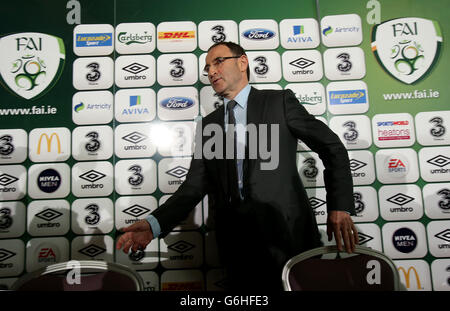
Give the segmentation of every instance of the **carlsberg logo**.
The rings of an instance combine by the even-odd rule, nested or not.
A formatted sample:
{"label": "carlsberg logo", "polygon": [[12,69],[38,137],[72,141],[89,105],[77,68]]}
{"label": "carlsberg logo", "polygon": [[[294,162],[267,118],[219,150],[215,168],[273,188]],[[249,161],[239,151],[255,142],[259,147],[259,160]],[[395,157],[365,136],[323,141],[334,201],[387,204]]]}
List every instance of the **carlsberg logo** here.
{"label": "carlsberg logo", "polygon": [[53,87],[61,74],[64,66],[65,54],[65,50],[63,40],[55,36],[39,33],[19,33],[6,36],[0,38],[0,66],[1,84],[8,90],[16,95],[26,99],[35,99],[43,95]]}
{"label": "carlsberg logo", "polygon": [[440,28],[436,21],[419,18],[410,17],[390,20],[375,26],[372,31],[372,50],[379,64],[392,76],[403,83],[412,84],[424,78],[431,70],[438,58],[443,40]]}

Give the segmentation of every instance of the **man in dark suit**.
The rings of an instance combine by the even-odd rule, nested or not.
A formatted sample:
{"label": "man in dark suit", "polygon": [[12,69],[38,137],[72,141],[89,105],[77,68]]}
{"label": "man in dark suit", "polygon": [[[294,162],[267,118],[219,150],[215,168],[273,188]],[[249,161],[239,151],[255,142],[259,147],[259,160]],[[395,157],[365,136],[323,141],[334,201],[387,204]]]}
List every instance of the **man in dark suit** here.
{"label": "man in dark suit", "polygon": [[[354,214],[353,187],[347,151],[339,139],[326,125],[309,114],[296,98],[291,90],[257,90],[249,86],[249,73],[248,60],[243,49],[237,44],[227,42],[213,45],[209,50],[206,59],[205,71],[215,92],[224,98],[224,104],[202,120],[196,135],[197,147],[202,146],[212,137],[202,134],[207,126],[218,125],[222,134],[233,133],[235,150],[244,150],[245,158],[225,159],[218,157],[194,157],[185,181],[171,197],[148,217],[122,230],[124,234],[118,240],[117,249],[123,248],[124,253],[146,247],[154,237],[164,237],[181,221],[185,218],[204,196],[208,194],[211,217],[214,219],[219,256],[227,272],[230,289],[281,289],[281,270],[287,260],[302,252],[322,245],[315,217],[298,173],[296,160],[297,140],[301,140],[319,155],[325,167],[324,178],[327,195],[327,232],[329,241],[334,236],[339,248],[343,245],[350,254],[358,242],[358,234],[350,216]],[[245,125],[254,124],[261,135],[260,125],[265,124],[269,130],[276,126],[278,134],[275,138],[269,133],[268,147],[277,148],[277,166],[273,169],[263,169],[264,160],[259,156],[251,157],[249,137],[239,129],[238,124]],[[227,141],[225,149],[231,148]]]}

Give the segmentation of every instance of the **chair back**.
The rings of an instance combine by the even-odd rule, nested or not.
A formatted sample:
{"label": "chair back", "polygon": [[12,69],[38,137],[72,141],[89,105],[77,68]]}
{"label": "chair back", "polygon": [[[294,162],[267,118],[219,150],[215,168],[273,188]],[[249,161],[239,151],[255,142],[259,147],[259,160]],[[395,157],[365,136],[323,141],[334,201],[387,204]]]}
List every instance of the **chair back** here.
{"label": "chair back", "polygon": [[286,291],[378,291],[396,291],[401,289],[398,272],[392,260],[384,254],[370,248],[360,246],[356,246],[354,254],[341,253],[336,246],[325,246],[307,251],[290,259],[285,265],[282,274],[283,286]]}

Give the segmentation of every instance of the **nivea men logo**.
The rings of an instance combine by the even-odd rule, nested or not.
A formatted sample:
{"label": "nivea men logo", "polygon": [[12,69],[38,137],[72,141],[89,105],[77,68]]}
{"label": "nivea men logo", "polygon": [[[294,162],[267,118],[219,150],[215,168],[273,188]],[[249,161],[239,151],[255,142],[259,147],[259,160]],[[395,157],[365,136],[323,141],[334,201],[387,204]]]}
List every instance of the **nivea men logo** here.
{"label": "nivea men logo", "polygon": [[104,174],[94,170],[91,170],[79,176],[79,178],[80,178],[87,181],[91,183],[92,184],[82,184],[81,187],[83,189],[89,189],[102,188],[105,186],[102,184],[98,184],[94,183],[107,176]]}
{"label": "nivea men logo", "polygon": [[190,98],[184,97],[170,97],[160,102],[160,106],[163,108],[173,110],[180,110],[187,109],[193,106],[194,105],[194,101]]}
{"label": "nivea men logo", "polygon": [[11,209],[7,207],[5,207],[0,209],[0,230],[5,230],[9,229],[12,225],[13,223],[13,219],[11,216]]}
{"label": "nivea men logo", "polygon": [[361,232],[358,232],[358,237],[359,243],[357,244],[362,245],[374,239],[372,236],[365,234]]}
{"label": "nivea men logo", "polygon": [[434,169],[430,170],[430,173],[433,174],[445,174],[450,173],[450,169],[445,169],[444,166],[447,166],[450,162],[450,158],[442,155],[437,155],[439,156],[436,156],[431,159],[427,160],[427,162],[440,168],[438,169]]}
{"label": "nivea men logo", "polygon": [[91,244],[86,247],[79,250],[78,252],[86,256],[93,258],[107,251],[103,248],[94,244]]}
{"label": "nivea men logo", "polygon": [[1,155],[3,159],[5,156],[9,156],[15,149],[13,143],[12,145],[13,137],[10,135],[4,135],[0,137],[0,155]]}
{"label": "nivea men logo", "polygon": [[405,207],[405,205],[415,200],[414,199],[414,198],[409,196],[402,193],[398,193],[393,196],[385,200],[392,203],[397,205],[400,207],[396,207],[390,208],[390,212],[392,213],[405,212],[412,212],[415,210],[411,207]]}
{"label": "nivea men logo", "polygon": [[181,240],[175,243],[168,246],[168,249],[179,253],[181,255],[178,255],[170,256],[170,260],[183,260],[192,259],[195,257],[192,255],[187,255],[183,254],[195,248],[195,247],[196,246],[188,242]]}
{"label": "nivea men logo", "polygon": [[131,224],[140,220],[137,218],[149,212],[151,211],[149,209],[137,204],[135,204],[122,211],[124,213],[131,216],[136,218],[137,219],[125,219],[125,223],[127,224]]}
{"label": "nivea men logo", "polygon": [[39,174],[37,181],[38,186],[41,191],[48,193],[52,193],[56,191],[57,191],[61,184],[61,177],[58,171],[57,171],[53,169],[46,169]]}
{"label": "nivea men logo", "polygon": [[442,212],[446,213],[450,213],[450,189],[445,188],[440,190],[437,193],[437,195],[441,196],[441,198],[438,202],[438,205]]}
{"label": "nivea men logo", "polygon": [[410,253],[416,249],[417,245],[417,238],[416,234],[410,229],[405,227],[399,229],[395,231],[393,235],[392,240],[394,246],[399,252],[406,253]]}
{"label": "nivea men logo", "polygon": [[353,197],[354,199],[355,211],[357,215],[362,213],[363,212],[365,208],[365,204],[363,200],[362,201],[363,197],[362,193],[358,192],[354,192]]}
{"label": "nivea men logo", "polygon": [[242,33],[243,36],[248,39],[253,40],[267,40],[272,38],[276,35],[275,34],[273,31],[265,29],[259,28],[253,28],[255,29],[250,29]]}
{"label": "nivea men logo", "polygon": [[314,215],[317,216],[321,216],[325,215],[325,212],[323,211],[316,211],[316,209],[326,204],[326,201],[324,201],[315,197],[310,197],[309,200],[311,206],[314,211]]}
{"label": "nivea men logo", "polygon": [[350,162],[350,166],[352,177],[365,177],[366,175],[366,173],[362,172],[355,172],[358,170],[367,165],[367,163],[355,159],[351,159]]}

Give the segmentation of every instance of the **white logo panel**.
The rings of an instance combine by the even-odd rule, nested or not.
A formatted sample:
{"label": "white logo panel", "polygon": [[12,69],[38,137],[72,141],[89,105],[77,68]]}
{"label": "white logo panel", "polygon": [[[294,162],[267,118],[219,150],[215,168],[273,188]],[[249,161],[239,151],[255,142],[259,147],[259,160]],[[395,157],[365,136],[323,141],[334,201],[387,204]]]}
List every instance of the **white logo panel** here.
{"label": "white logo panel", "polygon": [[0,166],[0,201],[17,200],[21,199],[25,196],[26,192],[27,176],[26,168],[21,165],[10,165],[6,166]]}
{"label": "white logo panel", "polygon": [[413,145],[415,141],[415,136],[413,120],[412,116],[408,113],[396,113],[394,114],[378,114],[373,117],[372,121],[372,125],[375,145],[381,148],[396,147],[404,147]]}
{"label": "white logo panel", "polygon": [[433,283],[433,289],[437,291],[450,291],[450,284],[449,280],[450,276],[450,259],[437,259],[432,262],[431,267]]}
{"label": "white logo panel", "polygon": [[198,26],[199,44],[199,48],[204,51],[206,51],[214,44],[221,42],[231,42],[238,43],[238,26],[236,22],[232,20],[213,20],[209,21],[202,21]]}
{"label": "white logo panel", "polygon": [[320,44],[320,40],[319,29],[317,20],[310,18],[306,18],[304,19],[283,19],[280,23],[280,37],[281,45],[286,49],[311,49],[315,48]]}
{"label": "white logo panel", "polygon": [[73,31],[73,45],[74,53],[78,56],[89,56],[108,55],[112,53],[114,49],[114,29],[112,25],[106,24],[82,24],[76,26]]}
{"label": "white logo panel", "polygon": [[58,128],[37,128],[32,130],[29,135],[29,157],[32,162],[60,162],[65,161],[71,156],[71,134],[69,129],[62,127]]}
{"label": "white logo panel", "polygon": [[429,249],[430,253],[435,257],[450,257],[450,223],[449,219],[444,221],[434,221],[430,222],[427,226],[427,230]]}
{"label": "white logo panel", "polygon": [[156,144],[158,145],[158,152],[163,156],[188,156],[192,155],[193,151],[194,138],[195,130],[195,122],[171,122],[167,123],[158,125],[153,128],[154,132],[157,127],[158,135],[158,140]]}
{"label": "white logo panel", "polygon": [[107,160],[113,155],[113,131],[111,127],[107,126],[86,126],[84,127],[78,127],[73,130],[72,149],[72,155],[77,161],[92,160]]}
{"label": "white logo panel", "polygon": [[114,84],[114,63],[112,59],[108,57],[87,57],[85,58],[78,58],[73,63],[73,86],[78,90],[85,90],[108,89]]}
{"label": "white logo panel", "polygon": [[115,93],[115,119],[120,122],[124,123],[131,122],[143,122],[152,121],[156,116],[156,94],[154,90],[149,88],[143,88],[141,89],[121,89]]}
{"label": "white logo panel", "polygon": [[400,149],[386,149],[377,151],[375,156],[376,164],[377,177],[379,181],[386,184],[413,183],[417,181],[419,177],[417,154],[413,149],[405,148]]}
{"label": "white logo panel", "polygon": [[122,196],[117,199],[115,203],[115,225],[117,230],[127,227],[142,219],[145,219],[152,212],[157,208],[157,203],[156,199],[152,196]]}
{"label": "white logo panel", "polygon": [[362,30],[361,18],[356,14],[345,14],[341,15],[336,15],[326,16],[321,19],[321,23],[322,41],[325,46],[329,47],[346,46],[350,46],[359,45],[362,41],[363,37]]}
{"label": "white logo panel", "polygon": [[420,168],[421,176],[425,181],[430,182],[446,181],[450,181],[450,147],[430,147],[426,148],[422,148],[419,152]]}
{"label": "white logo panel", "polygon": [[355,223],[362,222],[372,222],[376,220],[379,216],[378,205],[378,198],[376,190],[372,187],[367,186],[355,187],[353,194],[356,216],[352,216],[352,218]]}
{"label": "white logo panel", "polygon": [[25,231],[26,223],[25,225],[26,214],[26,210],[25,206],[22,202],[18,201],[12,201],[8,202],[0,202],[0,239],[20,237]]}
{"label": "white logo panel", "polygon": [[248,59],[249,63],[250,75],[250,83],[262,83],[277,82],[281,79],[282,75],[281,70],[281,61],[279,53],[272,51],[260,51],[256,52],[246,52]]}
{"label": "white logo panel", "polygon": [[309,113],[315,115],[321,115],[325,113],[326,107],[326,95],[324,86],[320,83],[292,83],[286,85],[285,89],[291,89],[294,93],[296,97]]}
{"label": "white logo panel", "polygon": [[113,167],[111,163],[107,161],[97,161],[95,162],[80,162],[75,164],[72,168],[72,192],[75,196],[80,197],[109,196],[113,190]]}
{"label": "white logo panel", "polygon": [[28,139],[27,132],[22,129],[9,129],[5,130],[0,130],[0,164],[4,164],[21,163],[25,161],[27,157]]}
{"label": "white logo panel", "polygon": [[114,142],[116,155],[121,158],[141,158],[150,157],[154,155],[156,151],[156,147],[154,143],[152,127],[148,124],[141,124],[124,124],[118,125],[115,129],[115,137]]}
{"label": "white logo panel", "polygon": [[419,220],[423,215],[423,209],[421,189],[417,185],[412,184],[408,185],[402,185],[384,186],[379,189],[379,198],[381,215],[384,219],[389,221],[408,220]]}
{"label": "white logo panel", "polygon": [[52,237],[50,238],[36,238],[29,240],[26,246],[26,268],[27,272],[32,272],[44,267],[54,264],[59,263],[65,262],[69,260],[69,243],[67,239],[63,237]]}
{"label": "white logo panel", "polygon": [[9,240],[2,240],[2,247],[0,250],[0,255],[2,266],[0,269],[0,277],[7,277],[18,276],[22,273],[24,268],[25,250],[25,246],[23,241],[19,239],[13,239]]}
{"label": "white logo panel", "polygon": [[89,199],[78,199],[73,202],[72,207],[72,231],[76,234],[80,235],[95,234],[106,234],[113,230],[114,222],[113,202],[108,198],[91,198]]}
{"label": "white logo panel", "polygon": [[437,183],[433,184],[429,183],[423,187],[423,195],[425,208],[425,212],[428,217],[432,219],[450,219],[450,183]]}
{"label": "white logo panel", "polygon": [[100,124],[106,124],[112,121],[113,115],[113,94],[109,91],[92,91],[90,92],[79,92],[75,93],[72,99],[72,119],[74,123],[79,125]]}
{"label": "white logo panel", "polygon": [[137,194],[150,194],[156,191],[157,184],[156,181],[156,164],[154,160],[150,159],[135,159],[133,160],[122,160],[117,162],[115,166],[115,186],[116,190],[120,195]]}
{"label": "white logo panel", "polygon": [[191,158],[164,158],[159,162],[158,167],[158,172],[159,188],[162,192],[167,193],[174,193],[178,188],[185,180],[190,166]]}
{"label": "white logo panel", "polygon": [[69,231],[70,225],[70,206],[68,201],[64,200],[41,200],[37,201],[32,201],[27,208],[27,231],[33,236],[57,236],[64,235]]}
{"label": "white logo panel", "polygon": [[430,274],[430,268],[427,262],[423,260],[396,260],[394,262],[399,272],[401,282],[405,287],[407,291],[431,291],[432,289]]}
{"label": "white logo panel", "polygon": [[329,125],[332,130],[337,134],[347,149],[367,149],[372,145],[372,141],[371,124],[370,120],[367,116],[363,115],[354,115],[350,116],[339,116],[331,118]]}
{"label": "white logo panel", "polygon": [[310,189],[306,189],[306,193],[307,193],[310,205],[313,211],[315,217],[318,224],[326,224],[327,220],[327,211],[326,192],[325,188],[308,188]]}
{"label": "white logo panel", "polygon": [[366,83],[363,81],[348,81],[344,82],[332,82],[328,84],[326,88],[327,92],[328,106],[328,110],[333,114],[362,114],[367,112],[369,108],[369,97]]}
{"label": "white logo panel", "polygon": [[417,139],[420,144],[425,146],[440,145],[445,145],[450,144],[450,111],[435,111],[431,112],[419,112],[415,117],[415,122],[417,135]]}
{"label": "white logo panel", "polygon": [[350,168],[354,186],[355,185],[367,185],[372,184],[375,180],[375,169],[374,165],[373,154],[369,151],[362,150],[364,151],[349,151],[348,153],[350,161]]}
{"label": "white logo panel", "polygon": [[195,84],[198,79],[198,69],[197,58],[195,54],[190,54],[184,53],[182,54],[163,54],[158,57],[157,64],[158,67],[157,78],[158,83],[163,86],[190,85]]}
{"label": "white logo panel", "polygon": [[325,51],[323,55],[325,72],[325,76],[330,80],[347,80],[362,79],[366,75],[366,71],[365,58],[364,53],[362,49],[358,47],[354,47],[350,48],[343,48],[329,49]]}
{"label": "white logo panel", "polygon": [[278,25],[276,21],[271,19],[256,19],[252,20],[245,20],[241,21],[239,25],[240,41],[240,45],[246,50],[254,50],[263,49],[267,50],[271,49],[275,49],[279,46]]}
{"label": "white logo panel", "polygon": [[182,268],[193,268],[200,267],[203,263],[203,242],[201,234],[197,232],[184,232],[182,233],[171,233],[164,238],[160,240],[160,252],[163,254],[167,254],[167,258],[162,257],[161,262],[162,266],[167,269]]}
{"label": "white logo panel", "polygon": [[282,54],[283,71],[283,75],[286,80],[292,82],[318,81],[323,78],[323,73],[322,58],[320,52],[316,50],[308,50],[306,51],[287,51]]}
{"label": "white logo panel", "polygon": [[383,242],[384,252],[393,259],[414,258],[423,258],[427,253],[427,245],[425,229],[424,225],[419,222],[387,222],[382,228]]}
{"label": "white logo panel", "polygon": [[115,65],[115,84],[120,87],[124,88],[135,87],[146,87],[151,86],[155,83],[156,79],[156,74],[155,76],[156,69],[155,58],[151,55],[131,55],[129,56],[120,56],[116,58]]}
{"label": "white logo panel", "polygon": [[198,93],[197,89],[194,87],[174,87],[170,88],[162,88],[158,91],[157,96],[158,105],[157,110],[158,117],[163,121],[192,120],[196,118],[199,112]]}
{"label": "white logo panel", "polygon": [[204,84],[210,84],[208,77],[204,75],[204,70],[206,61],[206,57],[207,53],[204,53],[199,56],[198,65],[200,66],[198,67],[199,71],[199,80]]}
{"label": "white logo panel", "polygon": [[359,245],[371,248],[378,251],[382,252],[382,246],[381,231],[379,226],[375,224],[357,224],[356,227],[358,231]]}
{"label": "white logo panel", "polygon": [[155,30],[155,26],[151,23],[146,22],[144,23],[122,23],[116,26],[116,35],[115,48],[118,53],[123,54],[144,54],[153,52],[155,48],[156,43]]}
{"label": "white logo panel", "polygon": [[64,163],[52,163],[50,164],[36,164],[31,166],[28,171],[28,188],[29,196],[34,199],[63,198],[70,194],[70,167]]}
{"label": "white logo panel", "polygon": [[72,259],[77,260],[96,260],[100,261],[113,262],[114,260],[113,251],[114,253],[114,240],[110,236],[104,235],[97,235],[95,236],[80,236],[76,237],[72,240],[71,249],[71,255]]}
{"label": "white logo panel", "polygon": [[204,86],[200,91],[200,112],[203,117],[207,115],[215,110],[224,104],[222,99],[219,97],[211,86]]}
{"label": "white logo panel", "polygon": [[321,187],[325,186],[323,176],[323,172],[325,168],[321,160],[317,154],[313,152],[301,152],[297,154],[297,166],[299,173],[301,179],[305,187]]}
{"label": "white logo panel", "polygon": [[163,22],[158,25],[157,28],[158,37],[157,42],[157,46],[158,50],[164,53],[179,52],[190,52],[194,51],[197,47],[197,28],[194,22],[187,21],[181,22]]}

